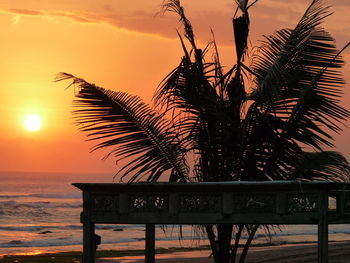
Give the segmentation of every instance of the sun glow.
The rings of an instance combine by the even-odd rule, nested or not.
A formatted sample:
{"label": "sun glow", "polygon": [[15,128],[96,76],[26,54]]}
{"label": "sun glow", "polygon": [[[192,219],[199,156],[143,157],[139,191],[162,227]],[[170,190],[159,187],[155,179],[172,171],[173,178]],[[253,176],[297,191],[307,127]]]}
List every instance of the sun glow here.
{"label": "sun glow", "polygon": [[37,115],[29,115],[25,117],[24,122],[24,126],[27,130],[32,132],[37,131],[41,128],[42,124],[41,118]]}

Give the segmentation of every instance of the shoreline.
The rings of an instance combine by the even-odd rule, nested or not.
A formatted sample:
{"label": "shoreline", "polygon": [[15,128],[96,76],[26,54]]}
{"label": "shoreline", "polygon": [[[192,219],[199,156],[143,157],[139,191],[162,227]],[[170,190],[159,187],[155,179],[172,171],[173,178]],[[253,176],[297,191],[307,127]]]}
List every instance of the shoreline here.
{"label": "shoreline", "polygon": [[[291,263],[302,262],[306,263],[317,262],[317,242],[297,242],[295,243],[287,243],[281,244],[273,243],[257,244],[250,247],[246,263],[275,263],[280,262]],[[160,248],[156,249],[156,262],[171,263],[189,262],[194,263],[212,263],[212,259],[208,258],[211,252],[208,246],[202,246],[194,248],[179,247],[177,248]],[[42,263],[46,262],[61,263],[80,263],[82,253],[77,251],[66,252],[46,253],[34,255],[6,255],[0,258],[0,263]],[[144,250],[101,250],[97,252],[97,258],[96,262],[103,263],[139,263],[144,262]],[[333,241],[329,242],[329,248],[330,262],[339,263],[350,263],[350,240],[348,241]]]}

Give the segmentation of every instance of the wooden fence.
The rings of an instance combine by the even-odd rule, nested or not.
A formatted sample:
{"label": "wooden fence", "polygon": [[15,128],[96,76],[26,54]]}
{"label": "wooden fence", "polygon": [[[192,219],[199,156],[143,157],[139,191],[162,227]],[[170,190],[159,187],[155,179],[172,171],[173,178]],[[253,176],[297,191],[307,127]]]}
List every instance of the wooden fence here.
{"label": "wooden fence", "polygon": [[[95,259],[95,250],[97,246],[95,231],[95,224],[146,224],[146,242],[145,257],[146,263],[154,263],[155,239],[155,224],[214,224],[227,223],[242,224],[318,224],[318,263],[328,263],[328,224],[350,223],[350,183],[320,182],[272,181],[274,182],[235,182],[201,183],[150,183],[116,184],[78,183],[72,184],[83,191],[83,211],[81,215],[81,221],[83,225],[83,263],[93,263]],[[330,207],[328,201],[332,199],[334,206]]]}

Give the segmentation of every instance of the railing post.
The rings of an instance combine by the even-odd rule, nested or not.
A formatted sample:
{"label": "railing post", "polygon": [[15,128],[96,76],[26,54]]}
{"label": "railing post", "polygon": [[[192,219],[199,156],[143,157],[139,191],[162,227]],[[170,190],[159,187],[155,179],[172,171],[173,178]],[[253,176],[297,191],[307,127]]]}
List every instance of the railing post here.
{"label": "railing post", "polygon": [[155,224],[149,223],[147,223],[146,226],[146,234],[145,243],[146,241],[145,248],[145,263],[154,263],[155,261]]}
{"label": "railing post", "polygon": [[95,261],[95,252],[96,248],[95,241],[95,224],[91,222],[89,217],[90,211],[90,197],[89,193],[84,191],[83,194],[83,212],[81,215],[81,221],[83,224],[83,258],[82,262],[85,263],[94,263]]}
{"label": "railing post", "polygon": [[222,198],[223,202],[222,207],[222,211],[224,215],[231,215],[233,212],[233,198],[232,193],[228,192],[224,192],[223,194],[222,192]]}
{"label": "railing post", "polygon": [[169,213],[172,215],[177,215],[179,210],[179,195],[176,193],[170,193],[169,196]]}
{"label": "railing post", "polygon": [[321,263],[328,263],[328,220],[327,216],[328,212],[328,191],[324,190],[319,192],[319,210],[318,231],[318,262]]}
{"label": "railing post", "polygon": [[120,193],[119,198],[119,212],[122,214],[128,213],[129,211],[129,197],[127,193]]}
{"label": "railing post", "polygon": [[286,213],[288,209],[287,204],[287,194],[282,192],[278,192],[280,193],[276,193],[276,213],[279,214],[284,214]]}

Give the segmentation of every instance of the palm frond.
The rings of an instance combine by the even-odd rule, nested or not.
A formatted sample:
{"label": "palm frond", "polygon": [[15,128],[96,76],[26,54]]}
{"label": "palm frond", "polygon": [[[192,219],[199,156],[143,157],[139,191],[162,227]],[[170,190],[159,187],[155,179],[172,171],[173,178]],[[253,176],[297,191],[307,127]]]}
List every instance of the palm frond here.
{"label": "palm frond", "polygon": [[183,24],[184,28],[184,34],[186,38],[191,44],[193,49],[197,51],[194,34],[192,26],[190,22],[187,18],[185,14],[184,9],[181,5],[180,0],[165,0],[162,5],[164,13],[165,12],[167,11],[176,13],[180,16],[180,20]]}
{"label": "palm frond", "polygon": [[213,41],[212,39],[213,49],[213,59],[215,67],[214,78],[214,83],[213,81],[214,87],[216,87],[218,89],[217,93],[218,93],[222,101],[223,99],[224,101],[224,86],[225,80],[223,70],[223,68],[220,61],[220,56],[218,51],[217,44],[215,38],[215,36],[213,30],[211,30]]}
{"label": "palm frond", "polygon": [[291,174],[290,178],[299,180],[314,181],[320,180],[344,182],[349,182],[350,178],[350,165],[345,157],[341,153],[332,151],[325,151],[323,152],[306,152],[302,155],[294,169],[291,170]]}
{"label": "palm frond", "polygon": [[298,159],[302,151],[301,147],[293,141],[280,136],[278,132],[279,129],[283,128],[284,122],[279,118],[270,114],[265,114],[260,111],[257,103],[253,103],[249,109],[247,115],[242,124],[242,131],[241,135],[242,141],[240,145],[241,151],[239,156],[241,171],[240,180],[252,180],[256,181],[265,180],[272,180],[289,179],[289,170]]}
{"label": "palm frond", "polygon": [[234,34],[235,44],[237,59],[237,64],[240,64],[242,61],[247,48],[248,39],[249,31],[249,25],[250,23],[248,9],[247,4],[248,6],[248,0],[244,0],[242,1],[236,0],[237,5],[240,10],[241,10],[242,14],[241,16],[237,17],[233,17],[232,21]]}
{"label": "palm frond", "polygon": [[174,180],[179,181],[188,181],[188,170],[184,155],[185,151],[172,127],[168,121],[151,109],[136,96],[132,96],[122,92],[117,92],[101,88],[66,73],[60,73],[57,78],[57,81],[69,79],[73,79],[73,84],[77,85],[79,89],[74,102],[76,121],[82,131],[86,132],[91,140],[97,140],[100,142],[91,150],[95,150],[107,147],[113,149],[110,153],[120,160],[131,157],[131,161],[123,166],[118,173],[123,172],[122,178],[131,174],[133,175],[129,181],[141,180],[144,176],[146,181],[157,181],[164,172],[170,171]]}
{"label": "palm frond", "polygon": [[232,174],[231,169],[235,162],[232,162],[233,156],[222,150],[232,143],[231,137],[237,134],[232,132],[232,128],[239,128],[232,123],[232,116],[226,102],[216,85],[224,85],[229,74],[221,75],[221,70],[216,68],[220,66],[217,61],[213,63],[198,63],[198,58],[193,60],[185,54],[181,61],[180,65],[165,78],[156,92],[154,99],[156,104],[164,109],[171,112],[174,117],[175,126],[178,127],[180,136],[186,145],[190,145],[190,149],[202,156],[199,159],[202,165],[200,165],[204,181],[213,181],[215,177],[221,180],[228,179],[228,174]]}
{"label": "palm frond", "polygon": [[190,57],[184,56],[182,59],[180,64],[162,81],[153,98],[156,106],[159,107],[167,112],[171,112],[173,116],[177,116],[178,118],[174,120],[181,129],[183,134],[191,134],[194,127],[198,127],[200,117],[216,115],[217,118],[221,118],[224,116],[219,111],[219,109],[223,109],[223,101],[216,89],[216,82],[220,77],[216,75],[219,71],[216,70],[215,63],[204,63],[200,66],[196,61],[192,61]]}
{"label": "palm frond", "polygon": [[[279,30],[275,35],[266,37],[266,41],[255,58],[253,69],[257,87],[249,98],[256,102],[252,104],[265,117],[259,119],[268,126],[272,115],[280,121],[275,121],[275,127],[271,127],[276,139],[270,150],[268,161],[265,166],[265,173],[286,172],[295,165],[295,159],[300,157],[301,151],[300,145],[307,145],[320,150],[325,146],[333,146],[331,131],[339,132],[341,130],[340,123],[350,116],[350,112],[339,105],[339,97],[342,92],[340,88],[344,82],[338,69],[344,64],[340,54],[335,47],[333,38],[324,29],[317,27],[330,13],[327,7],[322,6],[322,1],[314,0],[297,25],[293,30],[289,29]],[[255,111],[248,111],[245,122],[255,121],[254,116],[248,116]],[[291,155],[295,158],[280,158]],[[247,128],[255,125],[246,123]]]}

